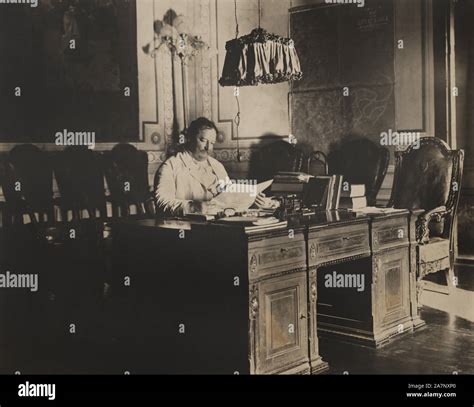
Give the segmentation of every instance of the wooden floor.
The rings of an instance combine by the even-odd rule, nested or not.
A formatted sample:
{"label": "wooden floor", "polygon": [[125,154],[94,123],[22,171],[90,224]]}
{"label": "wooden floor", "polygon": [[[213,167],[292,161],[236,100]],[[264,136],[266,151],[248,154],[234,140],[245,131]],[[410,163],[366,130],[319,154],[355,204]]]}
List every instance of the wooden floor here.
{"label": "wooden floor", "polygon": [[[470,310],[474,310],[474,268],[466,268],[456,270],[459,280],[459,286],[448,295],[432,291],[424,293],[423,297],[431,306],[424,305],[421,310],[421,315],[427,325],[414,333],[409,333],[379,349],[375,349],[329,340],[320,339],[320,351],[323,359],[330,364],[330,369],[326,374],[391,374],[465,374],[474,374],[474,322],[458,315],[468,315]],[[0,356],[0,374],[11,374],[18,370],[23,374],[122,374],[136,364],[137,360],[148,360],[149,364],[142,366],[138,373],[153,374],[159,361],[159,357],[153,354],[153,350],[146,350],[140,343],[147,338],[131,334],[130,342],[134,344],[135,352],[124,352],[124,347],[109,341],[90,343],[87,347],[81,346],[79,336],[71,344],[70,335],[62,339],[48,340],[48,345],[38,349],[17,343],[10,349],[4,349]],[[101,329],[106,329],[102,322],[108,320],[107,315],[97,315],[97,322],[92,331],[95,337]],[[205,373],[205,366],[197,367],[196,373]]]}
{"label": "wooden floor", "polygon": [[449,294],[443,293],[443,287],[439,287],[439,292],[434,291],[424,292],[422,296],[423,303],[429,303],[430,307],[424,305],[421,309],[421,316],[427,325],[414,333],[409,333],[379,349],[373,349],[355,345],[326,340],[320,340],[320,347],[322,358],[331,365],[328,374],[370,374],[452,374],[456,372],[460,374],[474,374],[474,322],[471,318],[474,312],[474,268],[464,267],[455,270],[459,280],[458,288],[452,289]]}

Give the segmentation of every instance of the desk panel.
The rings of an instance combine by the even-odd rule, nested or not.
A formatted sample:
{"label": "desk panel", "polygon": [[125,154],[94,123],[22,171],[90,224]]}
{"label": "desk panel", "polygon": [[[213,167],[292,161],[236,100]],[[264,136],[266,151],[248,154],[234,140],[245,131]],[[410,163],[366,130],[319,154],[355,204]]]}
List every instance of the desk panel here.
{"label": "desk panel", "polygon": [[312,267],[326,263],[334,263],[346,259],[370,254],[369,233],[368,221],[362,222],[358,221],[354,224],[349,224],[334,226],[329,225],[324,228],[317,228],[309,227],[308,238],[308,266]]}

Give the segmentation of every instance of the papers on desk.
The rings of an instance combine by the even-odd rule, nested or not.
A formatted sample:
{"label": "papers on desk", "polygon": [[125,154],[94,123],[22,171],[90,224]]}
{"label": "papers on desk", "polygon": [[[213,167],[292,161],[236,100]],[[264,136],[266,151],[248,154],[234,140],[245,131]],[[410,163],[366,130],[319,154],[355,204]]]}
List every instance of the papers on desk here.
{"label": "papers on desk", "polygon": [[268,218],[259,220],[255,222],[253,222],[252,226],[245,227],[245,231],[249,233],[253,232],[273,230],[276,229],[286,228],[288,226],[288,222],[286,221],[279,221],[278,219],[271,217],[273,218]]}
{"label": "papers on desk", "polygon": [[221,209],[231,208],[238,212],[243,212],[251,208],[254,204],[258,195],[272,185],[273,180],[268,180],[270,181],[263,182],[257,185],[248,184],[242,183],[237,183],[226,185],[226,190],[213,199],[211,202]]}
{"label": "papers on desk", "polygon": [[158,225],[162,228],[168,229],[185,230],[191,230],[191,224],[190,222],[176,219],[165,219],[158,223]]}
{"label": "papers on desk", "polygon": [[386,208],[376,207],[363,207],[365,208],[352,209],[348,209],[348,211],[357,212],[355,213],[372,214],[387,214],[401,212],[405,211],[405,209]]}

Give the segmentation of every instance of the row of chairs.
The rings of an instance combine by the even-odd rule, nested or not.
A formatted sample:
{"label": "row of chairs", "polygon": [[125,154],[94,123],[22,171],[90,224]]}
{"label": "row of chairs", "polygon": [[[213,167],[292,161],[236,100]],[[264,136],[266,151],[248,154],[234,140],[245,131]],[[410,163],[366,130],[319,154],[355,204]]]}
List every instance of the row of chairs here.
{"label": "row of chairs", "polygon": [[[38,274],[39,287],[37,292],[8,290],[4,299],[7,310],[14,310],[15,318],[5,326],[3,340],[14,350],[31,348],[34,355],[43,355],[62,364],[56,371],[63,372],[64,366],[77,367],[77,363],[92,363],[87,354],[98,347],[94,343],[105,341],[109,347],[118,332],[109,329],[113,321],[109,315],[119,315],[111,308],[110,285],[113,278],[113,238],[108,233],[109,225],[132,217],[154,216],[153,196],[148,183],[148,154],[130,145],[121,143],[108,152],[96,152],[83,147],[70,147],[60,152],[45,152],[33,145],[26,144],[14,147],[0,162],[0,178],[5,200],[2,204],[3,226],[0,230],[0,273]],[[23,366],[18,360],[21,355],[15,354],[13,363],[19,370],[28,369],[28,360]],[[55,178],[59,194],[55,194],[54,181]],[[110,194],[106,194],[106,181]],[[74,356],[75,361],[67,361]],[[23,346],[17,345],[24,340]]]}
{"label": "row of chairs", "polygon": [[[89,218],[107,218],[106,204],[110,201],[114,217],[125,217],[130,215],[130,207],[135,206],[139,215],[152,214],[154,210],[152,195],[148,180],[148,156],[146,152],[137,150],[134,146],[127,144],[119,144],[110,151],[101,153],[95,152],[84,147],[68,147],[63,152],[48,153],[31,144],[15,146],[6,156],[1,167],[1,183],[5,199],[3,211],[3,224],[16,223],[24,223],[25,214],[33,222],[45,222],[52,223],[55,219],[55,208],[59,208],[62,220],[81,220],[85,211]],[[56,180],[60,196],[55,197],[53,190],[53,172]],[[104,175],[111,195],[106,196],[105,192]]]}
{"label": "row of chairs", "polygon": [[[55,208],[60,210],[60,220],[80,219],[85,211],[90,218],[108,218],[106,203],[112,204],[112,218],[127,217],[131,215],[130,208],[135,207],[138,216],[154,215],[153,195],[148,182],[148,154],[128,144],[119,144],[110,151],[101,153],[94,152],[84,147],[70,147],[60,153],[47,153],[32,145],[21,145],[12,149],[0,167],[1,182],[6,200],[3,210],[3,224],[14,223],[22,223],[26,214],[31,221],[50,222],[57,217],[54,212]],[[298,148],[284,141],[279,141],[265,146],[253,154],[250,169],[250,178],[265,180],[272,178],[278,171],[301,171],[314,175],[343,174],[349,183],[365,184],[367,193],[368,205],[374,205],[386,173],[389,162],[389,151],[366,139],[358,139],[345,144],[334,150],[327,156],[322,152],[316,151],[306,155]],[[57,182],[60,197],[53,197],[53,172]],[[111,195],[105,196],[104,175]]]}

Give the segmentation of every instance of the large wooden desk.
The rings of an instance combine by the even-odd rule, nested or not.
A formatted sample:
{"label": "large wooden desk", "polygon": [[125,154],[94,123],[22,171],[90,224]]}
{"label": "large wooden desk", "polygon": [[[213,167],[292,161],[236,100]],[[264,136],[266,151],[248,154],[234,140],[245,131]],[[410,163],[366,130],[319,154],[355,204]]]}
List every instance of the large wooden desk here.
{"label": "large wooden desk", "polygon": [[[320,373],[329,368],[319,355],[318,334],[359,341],[377,346],[394,336],[412,330],[416,298],[414,294],[414,276],[411,267],[410,217],[408,213],[371,217],[342,212],[313,216],[306,224],[275,230],[247,231],[242,227],[197,222],[177,224],[164,224],[154,220],[135,221],[116,225],[113,229],[116,291],[121,295],[139,286],[134,304],[143,302],[143,296],[154,299],[147,307],[137,308],[134,316],[147,311],[156,318],[155,327],[135,325],[136,335],[152,338],[155,344],[156,373],[265,374],[293,374]],[[364,274],[365,286],[362,292],[346,287],[327,288],[324,283],[326,273]],[[122,283],[127,276],[134,284],[124,288]]]}
{"label": "large wooden desk", "polygon": [[[149,294],[158,297],[156,314],[165,330],[155,333],[158,347],[167,350],[161,352],[157,370],[164,373],[259,374],[287,373],[294,374],[309,373],[307,301],[307,263],[304,227],[256,232],[245,232],[244,228],[195,222],[181,225],[164,225],[151,220],[146,220],[115,226],[115,264],[122,270],[116,280],[120,284],[124,277],[132,275],[131,280],[141,279],[143,286],[155,287]],[[185,332],[179,333],[179,324],[184,324]],[[316,361],[321,367],[326,369],[326,363]]]}

